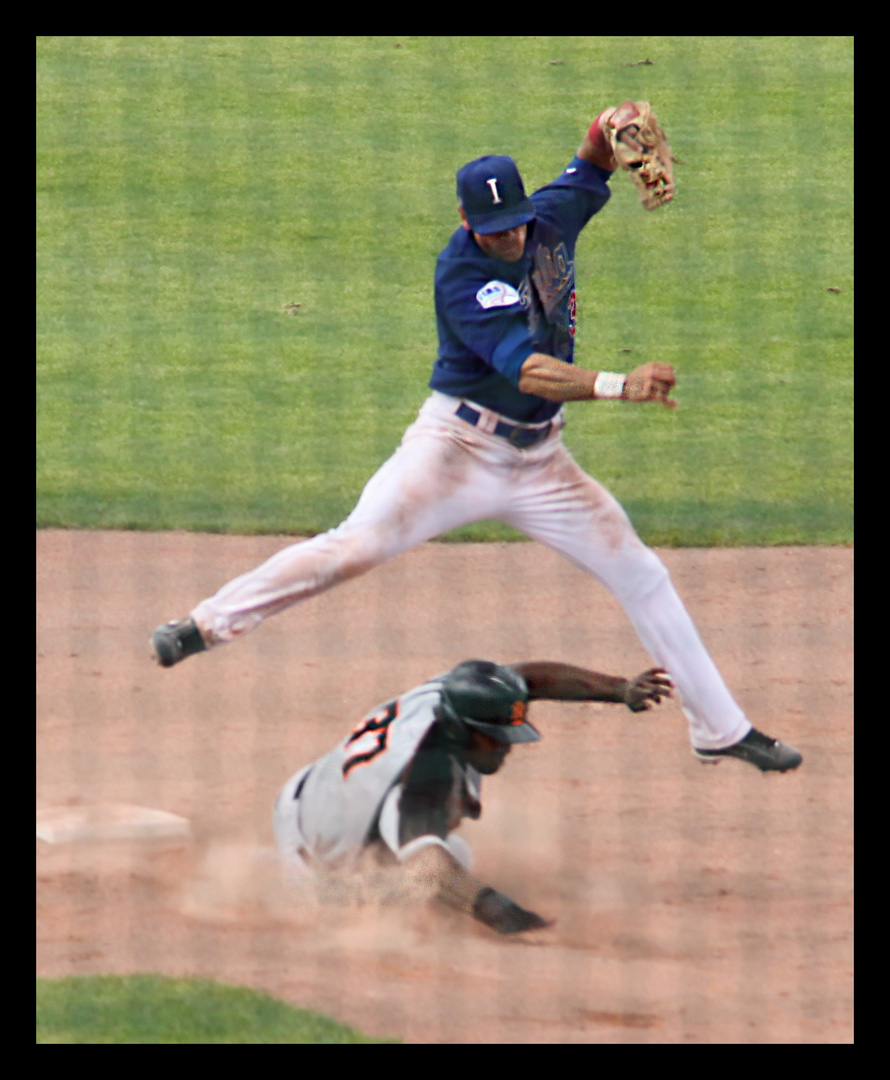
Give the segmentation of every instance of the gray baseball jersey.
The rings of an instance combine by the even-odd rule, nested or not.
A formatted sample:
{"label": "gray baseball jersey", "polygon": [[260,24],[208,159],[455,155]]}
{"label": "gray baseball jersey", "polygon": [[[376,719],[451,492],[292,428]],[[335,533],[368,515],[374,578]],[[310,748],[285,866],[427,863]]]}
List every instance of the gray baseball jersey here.
{"label": "gray baseball jersey", "polygon": [[276,802],[274,823],[279,852],[287,860],[338,867],[361,855],[370,845],[384,845],[399,860],[425,844],[438,842],[451,849],[449,835],[464,817],[479,818],[481,775],[463,760],[437,721],[434,711],[440,699],[443,676],[438,676],[371,710],[348,737],[330,752],[296,773],[285,785]]}

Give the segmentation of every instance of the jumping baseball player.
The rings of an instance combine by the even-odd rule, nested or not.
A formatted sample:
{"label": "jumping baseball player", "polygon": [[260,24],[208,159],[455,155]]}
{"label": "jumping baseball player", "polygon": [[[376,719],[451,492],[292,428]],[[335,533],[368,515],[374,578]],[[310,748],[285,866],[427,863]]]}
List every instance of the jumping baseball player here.
{"label": "jumping baseball player", "polygon": [[438,258],[435,275],[435,301],[439,346],[430,381],[431,392],[394,454],[368,482],[353,512],[335,529],[289,546],[196,605],[188,617],[159,626],[151,638],[156,660],[164,667],[250,632],[266,618],[454,528],[483,519],[499,519],[557,551],[604,585],[621,603],[649,654],[672,677],[688,722],[692,749],[703,762],[736,756],[764,771],[794,769],[802,760],[800,753],[755,730],[725,685],[658,556],[641,541],[616,498],[577,465],[563,442],[564,402],[606,399],[658,403],[672,409],[673,366],[653,360],[626,374],[582,369],[572,362],[576,329],[575,248],[581,229],[608,201],[610,173],[620,165],[632,176],[648,209],[674,198],[670,151],[647,103],[626,102],[597,116],[574,157],[554,181],[528,196],[512,158],[488,155],[465,164],[457,173],[459,226]]}
{"label": "jumping baseball player", "polygon": [[377,865],[400,865],[424,893],[473,916],[502,935],[545,927],[551,924],[473,876],[470,848],[455,832],[463,818],[478,819],[481,813],[481,778],[499,771],[514,744],[537,741],[541,736],[527,718],[529,700],[624,702],[634,713],[647,710],[673,692],[668,674],[654,668],[629,681],[561,663],[535,662],[504,665],[473,659],[372,709],[350,735],[332,751],[296,773],[283,787],[275,804],[274,825],[279,855],[300,876],[361,867],[369,855]]}

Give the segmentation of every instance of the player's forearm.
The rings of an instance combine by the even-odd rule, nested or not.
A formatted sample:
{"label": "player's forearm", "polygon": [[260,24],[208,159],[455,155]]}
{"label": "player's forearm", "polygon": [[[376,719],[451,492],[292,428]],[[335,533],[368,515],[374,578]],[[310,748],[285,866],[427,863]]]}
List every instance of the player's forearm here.
{"label": "player's forearm", "polygon": [[518,387],[522,392],[556,402],[579,400],[591,400],[596,396],[594,386],[597,373],[582,369],[543,353],[532,353],[521,366]]}
{"label": "player's forearm", "polygon": [[445,903],[451,907],[471,914],[474,902],[484,884],[472,875],[439,843],[430,843],[418,851],[405,861],[404,868],[414,882],[424,893]]}
{"label": "player's forearm", "polygon": [[551,924],[540,916],[519,906],[508,896],[482,883],[472,875],[438,843],[432,843],[422,848],[404,862],[405,868],[418,884],[423,885],[425,892],[451,907],[468,914],[499,934],[512,934],[543,928]]}
{"label": "player's forearm", "polygon": [[641,402],[655,401],[671,409],[676,408],[676,403],[670,396],[677,379],[672,364],[661,361],[649,361],[627,374],[604,371],[591,371],[580,368],[544,353],[532,353],[521,366],[518,387],[520,391],[556,402],[579,400],[620,399]]}
{"label": "player's forearm", "polygon": [[599,701],[617,703],[624,703],[627,680],[582,668],[557,662],[525,662],[509,665],[526,681],[531,699],[567,701]]}

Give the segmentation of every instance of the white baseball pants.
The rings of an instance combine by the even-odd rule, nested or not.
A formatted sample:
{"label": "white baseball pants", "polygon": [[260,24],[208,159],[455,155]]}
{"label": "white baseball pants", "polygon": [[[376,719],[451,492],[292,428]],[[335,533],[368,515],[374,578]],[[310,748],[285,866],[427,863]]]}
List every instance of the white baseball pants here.
{"label": "white baseball pants", "polygon": [[727,688],[658,556],[640,540],[622,507],[608,491],[580,468],[564,445],[558,423],[549,437],[530,449],[517,449],[505,439],[490,433],[499,416],[474,405],[483,418],[475,427],[455,415],[459,400],[434,391],[394,453],[368,482],[353,512],[337,528],[286,547],[257,568],[231,581],[190,613],[210,646],[231,640],[257,626],[263,619],[362,573],[415,546],[471,522],[496,518],[560,553],[601,582],[622,605],[646,650],[672,677],[689,724],[691,744],[698,749],[721,749],[742,739],[752,727]]}

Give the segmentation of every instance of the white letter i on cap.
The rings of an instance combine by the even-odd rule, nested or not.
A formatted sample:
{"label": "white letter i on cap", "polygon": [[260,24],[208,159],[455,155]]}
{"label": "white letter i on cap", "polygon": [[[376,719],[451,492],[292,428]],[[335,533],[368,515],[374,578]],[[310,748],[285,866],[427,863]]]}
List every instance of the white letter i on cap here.
{"label": "white letter i on cap", "polygon": [[502,199],[499,195],[497,185],[497,178],[491,178],[486,181],[492,192],[495,205],[502,203]]}

